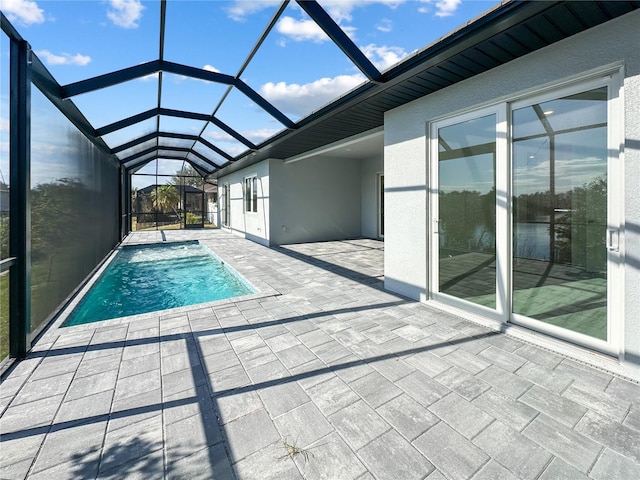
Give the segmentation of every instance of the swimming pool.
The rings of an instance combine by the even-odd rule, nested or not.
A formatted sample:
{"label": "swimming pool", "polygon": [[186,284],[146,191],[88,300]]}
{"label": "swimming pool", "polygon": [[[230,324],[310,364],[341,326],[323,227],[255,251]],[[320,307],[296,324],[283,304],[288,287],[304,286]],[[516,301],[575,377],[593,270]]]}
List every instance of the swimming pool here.
{"label": "swimming pool", "polygon": [[219,259],[206,247],[195,241],[186,242],[122,247],[100,277],[64,322],[62,326],[72,326],[104,320],[209,302],[255,293],[255,289]]}

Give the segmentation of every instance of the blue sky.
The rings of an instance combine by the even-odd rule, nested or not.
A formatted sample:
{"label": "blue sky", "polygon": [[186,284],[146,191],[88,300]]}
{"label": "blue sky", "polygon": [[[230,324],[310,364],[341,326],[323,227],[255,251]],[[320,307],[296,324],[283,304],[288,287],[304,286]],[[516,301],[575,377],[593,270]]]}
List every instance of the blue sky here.
{"label": "blue sky", "polygon": [[[122,0],[66,1],[44,0],[0,0],[3,11],[58,81],[63,85],[158,58],[159,1]],[[241,77],[248,84],[295,122],[365,81],[364,76],[292,0]],[[496,1],[467,0],[320,0],[320,4],[380,70],[385,70],[412,53],[435,41],[495,5]],[[164,59],[235,76],[280,4],[271,0],[210,1],[168,0]],[[94,127],[98,128],[114,121],[155,107],[157,102],[157,76],[152,76],[72,98]],[[162,106],[211,114],[226,91],[226,87],[175,75],[164,74]],[[233,90],[215,115],[254,142],[259,143],[283,129],[281,124],[255,106],[240,92]],[[205,137],[233,156],[247,149],[210,124],[205,130]],[[153,130],[155,123],[137,125],[104,137],[108,144],[113,147]],[[162,130],[198,133],[206,126],[201,122],[163,118]],[[4,166],[5,156],[7,73],[4,67],[0,74],[2,101],[0,126]],[[2,68],[7,65],[8,43],[2,38]]]}

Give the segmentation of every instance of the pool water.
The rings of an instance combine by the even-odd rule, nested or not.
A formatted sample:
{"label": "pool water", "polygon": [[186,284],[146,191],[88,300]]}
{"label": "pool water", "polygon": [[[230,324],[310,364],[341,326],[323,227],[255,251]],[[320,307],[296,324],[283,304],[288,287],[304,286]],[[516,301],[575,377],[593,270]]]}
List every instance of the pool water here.
{"label": "pool water", "polygon": [[236,273],[219,260],[209,249],[195,241],[167,244],[123,247],[63,324],[63,326],[70,326],[219,300],[254,293],[254,289]]}

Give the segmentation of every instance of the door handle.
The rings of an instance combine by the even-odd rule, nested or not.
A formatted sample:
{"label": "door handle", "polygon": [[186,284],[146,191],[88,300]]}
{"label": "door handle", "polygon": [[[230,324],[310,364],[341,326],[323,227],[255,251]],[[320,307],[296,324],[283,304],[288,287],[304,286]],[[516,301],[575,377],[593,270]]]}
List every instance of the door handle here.
{"label": "door handle", "polygon": [[607,229],[606,241],[606,245],[608,250],[614,252],[619,252],[619,241],[620,233],[619,229],[615,228]]}

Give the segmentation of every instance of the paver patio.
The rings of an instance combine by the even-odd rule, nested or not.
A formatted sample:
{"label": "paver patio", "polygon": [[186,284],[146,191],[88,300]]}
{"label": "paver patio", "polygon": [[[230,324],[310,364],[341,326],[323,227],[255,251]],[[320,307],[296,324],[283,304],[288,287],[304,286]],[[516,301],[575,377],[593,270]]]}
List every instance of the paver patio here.
{"label": "paver patio", "polygon": [[268,248],[219,230],[134,233],[125,240],[129,243],[198,239],[261,290],[259,294],[221,302],[61,329],[60,320],[40,339],[32,353],[13,370],[0,386],[0,479],[116,478],[299,479],[513,479],[640,479],[640,385],[383,290],[383,243],[372,240],[339,241]]}

